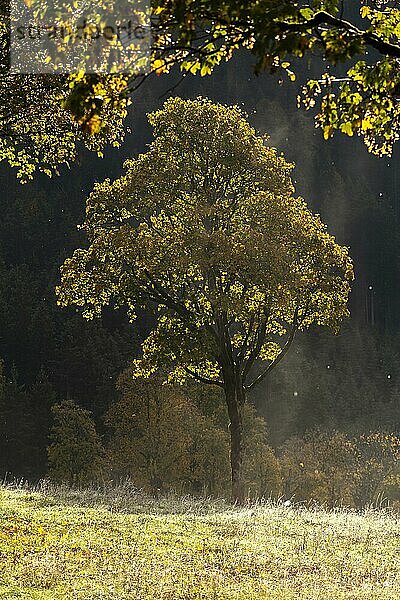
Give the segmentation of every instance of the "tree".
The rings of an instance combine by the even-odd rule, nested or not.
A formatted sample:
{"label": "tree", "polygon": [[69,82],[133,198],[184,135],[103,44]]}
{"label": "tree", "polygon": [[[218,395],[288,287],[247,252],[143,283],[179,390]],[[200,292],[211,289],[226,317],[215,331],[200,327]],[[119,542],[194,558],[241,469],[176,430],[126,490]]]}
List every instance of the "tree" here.
{"label": "tree", "polygon": [[27,393],[32,416],[31,423],[31,433],[33,441],[30,448],[30,461],[33,466],[33,473],[42,476],[46,473],[47,451],[48,441],[52,417],[52,408],[59,399],[57,394],[47,375],[45,370],[41,368],[33,384],[28,388]]}
{"label": "tree", "polygon": [[54,421],[50,436],[51,443],[48,448],[49,476],[56,481],[66,482],[70,484],[85,484],[98,478],[102,469],[104,452],[89,411],[81,408],[69,399],[57,404],[52,407]]}
{"label": "tree", "polygon": [[[76,160],[82,147],[94,152],[101,156],[107,143],[119,147],[124,137],[124,121],[127,114],[126,108],[129,99],[124,97],[114,76],[104,77],[94,85],[110,100],[106,108],[101,111],[101,116],[79,117],[79,111],[72,112],[73,100],[67,77],[43,75],[13,75],[2,73],[0,79],[0,161],[4,161],[17,170],[17,178],[24,183],[32,178],[38,169],[50,176],[59,172],[60,165],[68,166]],[[91,97],[86,96],[82,103],[90,106]]]}
{"label": "tree", "polygon": [[21,385],[19,375],[14,364],[9,373],[4,367],[3,361],[0,361],[0,471],[1,477],[11,478],[26,477],[32,480],[43,475],[46,469],[46,448],[48,441],[48,436],[51,405],[56,401],[56,394],[43,369],[39,372],[35,382],[29,386]]}
{"label": "tree", "polygon": [[357,473],[354,441],[350,439],[343,433],[336,431],[322,431],[314,430],[309,432],[302,438],[293,437],[286,441],[281,450],[280,461],[284,483],[284,495],[288,498],[294,497],[297,501],[312,500],[333,507],[339,503],[354,507],[355,478]]}
{"label": "tree", "polygon": [[14,364],[8,374],[1,362],[1,377],[0,384],[1,388],[0,409],[0,470],[3,477],[31,477],[35,474],[32,458],[34,454],[35,439],[32,433],[33,417],[28,395],[25,386],[20,383],[17,369]]}
{"label": "tree", "polygon": [[232,488],[235,500],[243,501],[242,460],[242,411],[247,395],[286,355],[297,331],[315,325],[324,325],[336,331],[348,313],[347,302],[353,271],[347,249],[338,245],[317,216],[311,213],[303,199],[294,197],[289,173],[292,167],[252,129],[239,108],[217,105],[206,99],[187,101],[177,98],[167,101],[162,109],[148,116],[156,137],[147,153],[127,162],[125,175],[111,184],[110,180],[96,185],[88,200],[85,227],[90,243],[88,249],[79,249],[63,264],[61,285],[57,289],[60,304],[81,306],[87,319],[101,314],[102,306],[127,307],[133,321],[139,308],[153,309],[155,324],[142,346],[142,357],[134,362],[137,376],[148,376],[162,367],[168,370],[170,378],[181,382],[190,377],[222,388],[230,420]]}
{"label": "tree", "polygon": [[[131,477],[134,483],[153,492],[164,492],[170,488],[195,494],[204,493],[219,497],[229,495],[230,478],[228,416],[221,392],[215,387],[216,394],[211,387],[193,382],[186,386],[164,385],[161,376],[138,380],[132,376],[132,369],[128,368],[118,379],[119,398],[112,404],[105,417],[106,423],[112,430],[108,451],[109,467],[115,475]],[[258,416],[254,407],[249,404],[243,407],[244,450],[243,455],[243,477],[245,488],[251,497],[256,498],[279,495],[281,484],[279,464],[267,442],[265,420]]]}
{"label": "tree", "polygon": [[294,497],[298,500],[312,500],[327,504],[331,507],[340,503],[361,509],[370,504],[376,504],[383,500],[397,500],[399,493],[399,461],[400,441],[398,436],[382,432],[375,432],[367,435],[363,434],[352,437],[342,432],[313,430],[308,432],[303,438],[292,437],[286,441],[281,450],[280,461],[284,483],[284,492],[286,497]]}
{"label": "tree", "polygon": [[133,380],[129,370],[119,378],[118,385],[120,396],[116,403],[112,404],[106,416],[106,423],[114,430],[110,446],[110,459],[112,470],[131,476],[137,486],[149,488],[152,492],[163,491],[169,486],[176,486],[185,476],[188,469],[188,448],[191,441],[189,429],[189,420],[195,416],[195,408],[182,393],[178,394],[172,386],[162,386],[160,381],[156,379],[151,381]]}
{"label": "tree", "polygon": [[[203,473],[203,488],[215,495],[227,494],[229,477],[229,418],[223,392],[220,387],[200,383],[190,379],[185,386],[186,393],[197,406],[201,413],[204,425],[200,428],[196,422],[192,426],[194,442],[193,448],[198,452],[194,461],[197,465],[196,472]],[[282,485],[279,463],[269,443],[269,437],[265,420],[262,416],[259,416],[253,403],[249,402],[243,405],[242,415],[243,427],[243,484],[247,496],[251,498],[257,498],[273,496],[279,496]]]}
{"label": "tree", "polygon": [[392,488],[397,489],[397,496],[399,492],[399,470],[400,448],[400,438],[393,434],[381,432],[375,432],[368,435],[361,435],[356,438],[355,443],[355,451],[357,468],[355,476],[356,482],[355,497],[358,507],[364,507],[370,503],[377,503],[382,496],[390,489],[390,483],[392,484]]}

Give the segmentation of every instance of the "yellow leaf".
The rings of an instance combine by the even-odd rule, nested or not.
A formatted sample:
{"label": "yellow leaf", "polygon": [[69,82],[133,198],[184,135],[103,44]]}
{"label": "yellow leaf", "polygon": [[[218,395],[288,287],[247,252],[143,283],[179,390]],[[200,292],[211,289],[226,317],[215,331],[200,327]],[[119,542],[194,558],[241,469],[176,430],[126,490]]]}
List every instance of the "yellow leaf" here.
{"label": "yellow leaf", "polygon": [[210,69],[209,65],[203,65],[201,69],[200,74],[202,77],[210,74],[211,73],[211,69]]}
{"label": "yellow leaf", "polygon": [[93,115],[89,120],[83,123],[83,130],[92,135],[98,134],[102,127],[102,121],[99,115]]}
{"label": "yellow leaf", "polygon": [[328,125],[323,128],[323,136],[325,140],[327,140],[331,137],[333,129],[332,126]]}
{"label": "yellow leaf", "polygon": [[341,125],[340,130],[344,133],[351,137],[352,135],[353,137],[353,132],[352,123],[350,122],[346,122]]}
{"label": "yellow leaf", "polygon": [[157,59],[153,61],[152,66],[155,71],[157,75],[161,75],[166,69],[165,61],[160,59]]}
{"label": "yellow leaf", "polygon": [[366,118],[361,120],[363,121],[362,122],[361,127],[362,131],[367,131],[367,130],[372,128],[373,126],[370,120]]}
{"label": "yellow leaf", "polygon": [[360,13],[362,18],[366,18],[371,12],[371,11],[370,7],[366,6],[363,6],[361,9]]}

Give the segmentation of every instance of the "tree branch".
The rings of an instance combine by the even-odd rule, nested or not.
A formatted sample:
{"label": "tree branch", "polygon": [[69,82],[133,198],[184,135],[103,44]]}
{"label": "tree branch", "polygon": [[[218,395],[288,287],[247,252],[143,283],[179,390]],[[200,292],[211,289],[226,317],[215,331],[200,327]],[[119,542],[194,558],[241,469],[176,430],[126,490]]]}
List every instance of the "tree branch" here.
{"label": "tree branch", "polygon": [[[198,329],[197,326],[192,323],[192,321],[195,316],[182,304],[172,297],[170,293],[166,290],[152,278],[149,272],[145,271],[146,276],[153,288],[151,291],[153,301],[158,298],[161,303],[168,308],[174,311],[185,320],[189,327],[192,325],[192,328]],[[204,324],[204,329],[211,334],[214,339],[218,342],[218,336],[211,325]]]}
{"label": "tree branch", "polygon": [[288,31],[303,32],[312,29],[317,28],[321,25],[329,25],[336,28],[345,30],[358,36],[368,45],[372,47],[382,54],[396,58],[400,58],[400,46],[385,41],[371,31],[365,31],[361,30],[352,23],[348,21],[336,17],[325,11],[319,11],[310,19],[301,23],[281,22],[277,22],[277,25],[282,32]]}
{"label": "tree branch", "polygon": [[296,307],[294,316],[293,323],[289,337],[281,351],[275,360],[272,361],[264,370],[261,374],[257,376],[253,382],[245,387],[246,390],[250,390],[263,380],[270,371],[279,364],[289,350],[295,336],[297,329],[298,325],[297,318],[298,320],[299,307]]}
{"label": "tree branch", "polygon": [[248,327],[246,332],[244,341],[243,342],[237,355],[237,362],[240,362],[244,357],[247,346],[251,333],[254,323],[255,317],[253,313],[250,318],[249,326]]}
{"label": "tree branch", "polygon": [[193,371],[187,367],[185,367],[185,371],[192,377],[198,381],[209,385],[216,385],[220,387],[224,387],[224,383],[218,380],[213,380],[199,375],[194,371]]}
{"label": "tree branch", "polygon": [[254,346],[248,357],[244,362],[242,373],[243,380],[245,380],[251,369],[255,361],[256,360],[265,340],[266,335],[267,323],[267,318],[265,318],[258,327]]}

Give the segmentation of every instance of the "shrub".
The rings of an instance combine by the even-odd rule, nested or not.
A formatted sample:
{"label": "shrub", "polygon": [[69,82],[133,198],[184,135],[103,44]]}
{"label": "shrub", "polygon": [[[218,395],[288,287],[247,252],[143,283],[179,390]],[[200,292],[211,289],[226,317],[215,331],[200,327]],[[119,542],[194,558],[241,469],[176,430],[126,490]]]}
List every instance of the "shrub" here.
{"label": "shrub", "polygon": [[300,438],[290,438],[281,449],[280,462],[282,471],[284,495],[301,501],[312,500],[330,506],[342,504],[352,507],[362,508],[370,504],[374,504],[386,498],[393,501],[400,500],[399,486],[400,478],[399,474],[400,440],[397,436],[380,432],[352,437],[337,431],[329,432],[313,431]]}
{"label": "shrub", "polygon": [[354,496],[357,506],[362,507],[368,504],[373,504],[386,499],[394,501],[400,500],[400,470],[399,466],[400,454],[400,438],[392,434],[378,432],[367,435],[360,435],[355,441],[356,462],[357,466],[355,474],[355,487]]}
{"label": "shrub", "polygon": [[53,406],[52,410],[54,421],[50,436],[51,443],[48,448],[49,476],[54,481],[80,485],[96,480],[101,476],[103,464],[104,452],[90,412],[80,407],[70,400],[66,400]]}
{"label": "shrub", "polygon": [[113,432],[108,454],[111,469],[114,474],[130,476],[138,486],[151,491],[163,491],[171,488],[180,489],[185,482],[198,480],[199,473],[193,474],[194,466],[190,454],[199,437],[197,430],[199,426],[205,426],[195,405],[184,394],[182,390],[170,385],[162,385],[161,379],[133,379],[129,369],[119,379],[118,386],[120,393],[119,399],[110,408],[106,415],[105,420]]}
{"label": "shrub", "polygon": [[[184,493],[224,496],[230,494],[230,464],[229,457],[230,441],[227,415],[223,401],[217,392],[211,392],[208,387],[192,384],[186,387],[162,384],[162,378],[133,379],[129,369],[121,375],[118,384],[120,397],[110,408],[105,417],[106,424],[111,428],[112,434],[108,450],[109,467],[113,476],[130,476],[136,485],[152,492],[173,489]],[[254,407],[247,405],[244,411],[244,473],[247,491],[251,497],[278,495],[281,484],[279,466],[272,450],[267,444],[264,418],[257,417]]]}
{"label": "shrub", "polygon": [[315,431],[309,433],[303,438],[290,438],[281,449],[280,461],[284,483],[284,495],[288,498],[294,498],[299,501],[306,501],[313,500],[331,506],[338,504],[353,505],[354,471],[354,448],[352,442],[342,433],[335,431],[330,433],[326,432]]}
{"label": "shrub", "polygon": [[248,496],[253,499],[264,497],[278,497],[282,492],[282,479],[280,465],[273,450],[267,443],[267,433],[266,424],[264,418],[257,415],[256,409],[252,405],[248,404],[244,407],[243,414],[244,438],[245,442],[244,451],[243,470],[246,488]]}

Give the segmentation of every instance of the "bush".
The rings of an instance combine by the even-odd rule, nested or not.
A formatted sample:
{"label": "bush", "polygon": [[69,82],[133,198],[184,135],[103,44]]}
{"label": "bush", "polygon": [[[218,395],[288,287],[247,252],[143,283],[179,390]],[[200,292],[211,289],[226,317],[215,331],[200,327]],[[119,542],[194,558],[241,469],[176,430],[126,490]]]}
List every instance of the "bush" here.
{"label": "bush", "polygon": [[118,401],[113,404],[106,415],[105,420],[113,432],[108,453],[110,467],[113,474],[118,476],[129,475],[138,486],[150,491],[164,491],[170,489],[193,491],[201,491],[208,483],[211,488],[215,477],[215,469],[212,457],[218,457],[218,463],[224,462],[219,456],[225,452],[223,440],[218,437],[212,422],[200,414],[196,406],[185,394],[183,389],[170,385],[162,385],[161,379],[133,379],[129,369],[120,378],[118,384],[120,395]]}
{"label": "bush", "polygon": [[377,432],[367,435],[361,435],[355,440],[356,462],[357,466],[355,474],[355,489],[354,496],[357,506],[361,507],[371,504],[375,504],[385,500],[400,501],[400,469],[399,465],[400,455],[400,438],[392,434]]}
{"label": "bush", "polygon": [[335,431],[331,433],[315,431],[309,433],[303,438],[290,438],[282,448],[282,453],[280,459],[284,484],[284,495],[288,498],[294,498],[299,501],[315,500],[319,503],[331,506],[338,504],[353,505],[354,448],[352,444],[343,433]]}
{"label": "bush", "polygon": [[314,431],[307,434],[302,438],[290,438],[281,449],[280,459],[283,481],[283,489],[285,497],[303,501],[313,500],[331,507],[340,504],[358,508],[362,508],[370,504],[375,504],[386,498],[393,501],[400,500],[398,464],[400,453],[400,439],[393,435],[381,433],[351,437],[338,431],[328,432]]}
{"label": "bush", "polygon": [[256,409],[252,405],[248,404],[244,407],[243,414],[244,444],[243,470],[246,488],[249,498],[255,499],[258,498],[276,497],[280,496],[282,492],[282,479],[280,465],[273,450],[267,443],[267,433],[266,424],[264,418],[257,415]]}
{"label": "bush", "polygon": [[52,407],[54,421],[50,436],[51,444],[48,448],[49,476],[54,481],[80,485],[97,480],[101,476],[103,464],[104,452],[90,412],[80,407],[70,400],[66,400]]}
{"label": "bush", "polygon": [[[161,378],[143,379],[133,379],[129,369],[121,375],[118,384],[120,397],[110,408],[104,419],[113,432],[107,453],[112,477],[130,476],[137,486],[149,491],[164,491],[173,489],[179,492],[218,496],[230,495],[230,440],[226,410],[223,401],[217,392],[210,387],[191,384],[185,387],[162,384]],[[264,419],[257,417],[254,407],[246,406],[244,412],[245,449],[244,454],[244,473],[246,485],[251,497],[276,495],[280,492],[281,482],[278,463],[271,448],[267,445]]]}

